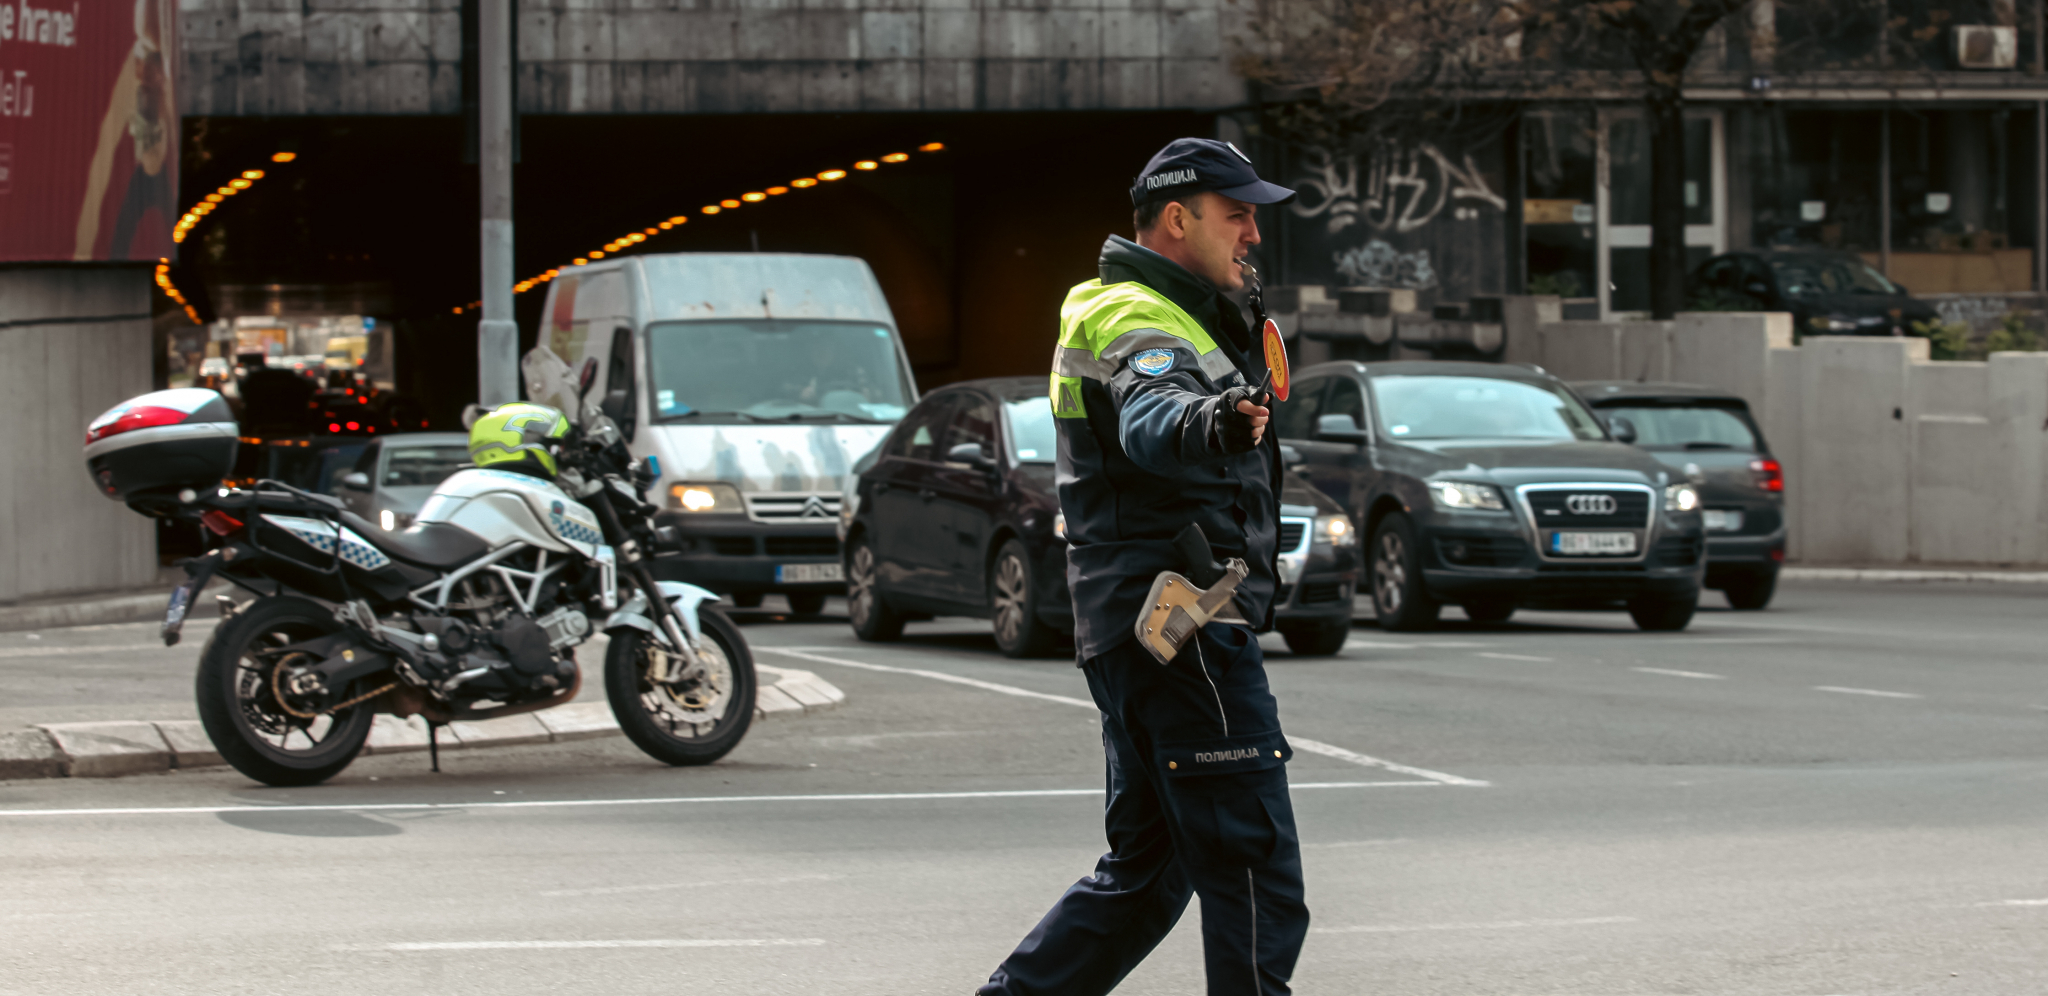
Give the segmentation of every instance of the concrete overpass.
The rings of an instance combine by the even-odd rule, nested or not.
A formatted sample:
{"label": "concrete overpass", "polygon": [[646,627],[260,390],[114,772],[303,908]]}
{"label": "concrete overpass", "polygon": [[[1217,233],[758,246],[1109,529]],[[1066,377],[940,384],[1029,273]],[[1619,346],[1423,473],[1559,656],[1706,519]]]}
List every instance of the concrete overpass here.
{"label": "concrete overpass", "polygon": [[[895,0],[684,2],[525,0],[518,12],[519,104],[526,114],[705,114],[1077,110],[1215,109],[1243,102],[1244,86],[1230,71],[1228,37],[1238,16],[1224,0],[1159,0],[993,3],[976,0]],[[450,115],[462,112],[463,4],[431,0],[304,0],[301,4],[252,0],[188,0],[182,6],[184,57],[183,111],[193,116]]]}

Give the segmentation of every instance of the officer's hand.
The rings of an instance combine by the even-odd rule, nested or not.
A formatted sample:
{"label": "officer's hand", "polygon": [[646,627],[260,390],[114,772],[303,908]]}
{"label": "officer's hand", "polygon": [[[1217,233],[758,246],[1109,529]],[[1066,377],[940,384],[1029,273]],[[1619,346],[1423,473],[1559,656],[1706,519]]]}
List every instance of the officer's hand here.
{"label": "officer's hand", "polygon": [[[1255,388],[1239,385],[1219,395],[1216,422],[1218,440],[1224,452],[1231,454],[1249,452],[1261,442],[1271,412],[1254,401]],[[1265,395],[1259,394],[1258,401],[1266,400]]]}

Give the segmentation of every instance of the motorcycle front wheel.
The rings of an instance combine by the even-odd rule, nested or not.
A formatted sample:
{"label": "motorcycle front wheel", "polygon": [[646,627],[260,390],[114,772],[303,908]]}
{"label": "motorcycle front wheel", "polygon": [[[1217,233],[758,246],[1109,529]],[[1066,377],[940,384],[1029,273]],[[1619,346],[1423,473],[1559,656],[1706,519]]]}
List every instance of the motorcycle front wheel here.
{"label": "motorcycle front wheel", "polygon": [[665,763],[678,766],[709,764],[724,756],[741,742],[754,717],[757,680],[751,653],[737,628],[719,610],[701,607],[699,621],[703,636],[697,651],[705,666],[702,678],[676,683],[656,683],[650,676],[659,662],[666,670],[680,671],[684,666],[680,658],[670,661],[663,644],[653,634],[635,629],[614,631],[606,656],[606,690],[614,714],[626,736],[645,753]]}
{"label": "motorcycle front wheel", "polygon": [[278,648],[341,630],[331,611],[313,602],[293,597],[260,598],[218,626],[202,652],[195,684],[197,704],[204,729],[223,758],[243,775],[275,787],[318,785],[352,764],[369,736],[374,715],[368,703],[324,714],[280,692],[275,682],[283,656]]}

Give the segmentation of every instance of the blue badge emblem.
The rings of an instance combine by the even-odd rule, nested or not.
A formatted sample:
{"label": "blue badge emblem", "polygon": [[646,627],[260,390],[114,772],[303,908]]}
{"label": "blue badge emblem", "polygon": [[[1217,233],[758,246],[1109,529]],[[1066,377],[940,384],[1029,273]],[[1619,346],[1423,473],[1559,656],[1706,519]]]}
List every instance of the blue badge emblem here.
{"label": "blue badge emblem", "polygon": [[1143,375],[1156,376],[1166,372],[1172,368],[1176,357],[1172,350],[1160,348],[1142,351],[1132,356],[1129,362],[1132,369]]}
{"label": "blue badge emblem", "polygon": [[551,512],[555,515],[562,515],[566,509],[562,501],[556,500],[551,503]]}

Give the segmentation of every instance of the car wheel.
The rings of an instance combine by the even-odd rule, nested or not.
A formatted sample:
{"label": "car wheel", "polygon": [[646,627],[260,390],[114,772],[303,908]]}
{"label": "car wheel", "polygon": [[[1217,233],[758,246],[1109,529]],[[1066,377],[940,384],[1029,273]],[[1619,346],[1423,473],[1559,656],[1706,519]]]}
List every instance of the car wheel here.
{"label": "car wheel", "polygon": [[1284,624],[1278,627],[1290,651],[1299,656],[1327,656],[1340,653],[1349,637],[1350,625],[1349,619],[1335,619],[1310,623]]}
{"label": "car wheel", "polygon": [[827,597],[824,593],[793,593],[785,595],[793,614],[806,616],[821,613]]}
{"label": "car wheel", "polygon": [[755,609],[760,607],[763,601],[763,594],[759,592],[744,592],[740,593],[733,593],[729,596],[736,607],[744,609]]}
{"label": "car wheel", "polygon": [[1009,658],[1041,657],[1051,649],[1056,634],[1038,616],[1036,600],[1036,584],[1027,549],[1022,540],[1010,539],[1002,546],[991,568],[989,588],[995,639],[1000,650]]}
{"label": "car wheel", "polygon": [[1375,529],[1371,549],[1370,577],[1375,609],[1381,628],[1394,631],[1420,631],[1434,628],[1442,605],[1428,595],[1422,577],[1415,529],[1407,515],[1397,512],[1384,517]]}
{"label": "car wheel", "polygon": [[1644,631],[1679,631],[1687,627],[1696,609],[1697,594],[1689,598],[1645,597],[1628,600],[1628,611],[1638,628]]}
{"label": "car wheel", "polygon": [[1511,601],[1503,600],[1468,601],[1461,606],[1470,621],[1483,624],[1504,624],[1514,614],[1516,607]]}
{"label": "car wheel", "polygon": [[1777,572],[1773,570],[1761,570],[1734,575],[1722,589],[1731,608],[1748,611],[1761,610],[1767,607],[1774,595]]}
{"label": "car wheel", "polygon": [[887,604],[885,597],[878,591],[874,552],[865,537],[857,539],[848,557],[847,574],[847,597],[849,618],[856,636],[861,640],[873,642],[888,642],[900,638],[906,620]]}

